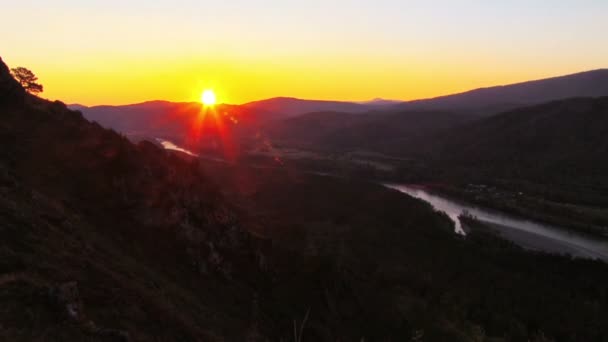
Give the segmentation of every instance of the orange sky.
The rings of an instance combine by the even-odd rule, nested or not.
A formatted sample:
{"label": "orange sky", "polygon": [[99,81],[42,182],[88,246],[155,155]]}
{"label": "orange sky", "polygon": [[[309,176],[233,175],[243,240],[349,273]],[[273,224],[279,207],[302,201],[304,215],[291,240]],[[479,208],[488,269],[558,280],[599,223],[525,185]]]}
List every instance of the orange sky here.
{"label": "orange sky", "polygon": [[[132,103],[156,99],[179,101],[199,100],[202,89],[213,88],[221,102],[238,103],[278,96],[290,96],[302,98],[363,101],[378,97],[405,100],[436,96],[481,87],[555,76],[608,66],[608,44],[601,44],[608,29],[608,3],[603,1],[555,1],[545,5],[534,2],[515,0],[508,4],[488,1],[414,1],[409,2],[382,0],[374,2],[337,0],[331,3],[315,0],[300,4],[271,1],[232,2],[212,4],[188,0],[175,3],[163,0],[151,3],[138,0],[128,3],[112,0],[91,4],[73,0],[58,0],[51,5],[41,1],[26,1],[15,3],[0,15],[1,56],[11,67],[24,66],[33,70],[45,87],[43,97],[87,105]],[[32,23],[15,35],[14,27],[22,27],[23,18],[30,18]]]}

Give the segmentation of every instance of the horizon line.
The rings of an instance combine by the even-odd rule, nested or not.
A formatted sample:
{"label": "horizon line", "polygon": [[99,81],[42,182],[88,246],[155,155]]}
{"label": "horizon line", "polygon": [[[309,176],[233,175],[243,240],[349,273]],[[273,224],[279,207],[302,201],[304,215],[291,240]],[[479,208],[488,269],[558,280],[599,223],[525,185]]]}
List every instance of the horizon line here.
{"label": "horizon line", "polygon": [[[253,103],[277,99],[291,99],[305,101],[332,102],[337,102],[359,104],[363,104],[375,101],[392,101],[398,103],[403,103],[419,101],[430,100],[454,95],[458,95],[479,90],[516,85],[534,82],[560,78],[588,73],[603,71],[608,71],[608,67],[604,67],[560,75],[528,80],[524,80],[514,83],[490,85],[481,87],[474,88],[458,92],[448,93],[430,97],[410,99],[387,99],[380,97],[375,97],[365,100],[352,100],[307,98],[291,96],[276,96],[249,101],[242,103],[219,103],[216,105],[226,105],[241,106]],[[87,105],[80,103],[75,103],[65,104],[68,106],[78,106],[90,108],[103,106],[114,107],[120,107],[125,106],[138,105],[155,102],[178,103],[191,104],[199,101],[154,99],[135,102],[112,104],[93,104]]]}

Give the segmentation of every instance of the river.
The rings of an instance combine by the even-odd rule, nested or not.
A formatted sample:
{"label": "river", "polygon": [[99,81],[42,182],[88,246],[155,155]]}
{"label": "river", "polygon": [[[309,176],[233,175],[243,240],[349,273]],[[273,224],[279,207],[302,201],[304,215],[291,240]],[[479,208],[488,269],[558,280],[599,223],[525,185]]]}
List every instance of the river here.
{"label": "river", "polygon": [[444,212],[454,221],[456,233],[465,234],[458,216],[465,211],[467,211],[481,221],[487,224],[497,231],[500,236],[513,242],[527,249],[536,250],[558,254],[569,254],[576,257],[599,259],[608,262],[608,240],[569,230],[560,227],[525,219],[498,211],[479,207],[465,202],[453,200],[427,191],[422,188],[410,185],[394,184],[384,184],[386,186],[430,203],[436,210]]}
{"label": "river", "polygon": [[[604,239],[577,232],[556,226],[525,219],[499,211],[483,208],[461,201],[454,200],[429,192],[422,188],[414,185],[392,184],[383,184],[387,187],[401,192],[430,203],[435,209],[448,215],[454,223],[456,233],[466,235],[458,216],[466,211],[491,227],[502,237],[509,240],[526,249],[542,251],[557,254],[567,254],[577,257],[599,259],[608,262],[608,239]],[[176,145],[170,141],[158,138],[157,140],[166,149],[181,151],[193,156],[198,155]],[[208,158],[217,161],[226,162],[215,158]],[[200,158],[207,159],[206,157],[200,156]]]}
{"label": "river", "polygon": [[159,138],[156,138],[156,141],[162,145],[164,149],[182,152],[191,156],[198,156],[197,154],[190,151],[179,146],[168,140]]}

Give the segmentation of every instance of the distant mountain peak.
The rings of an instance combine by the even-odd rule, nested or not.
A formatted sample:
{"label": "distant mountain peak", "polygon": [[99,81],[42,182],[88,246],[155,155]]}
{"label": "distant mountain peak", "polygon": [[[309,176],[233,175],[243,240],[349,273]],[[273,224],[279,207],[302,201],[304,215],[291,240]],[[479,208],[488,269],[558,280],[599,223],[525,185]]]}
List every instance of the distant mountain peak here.
{"label": "distant mountain peak", "polygon": [[386,105],[402,103],[405,101],[397,100],[380,98],[378,97],[379,98],[374,98],[371,100],[359,102],[357,102],[361,104],[374,105]]}
{"label": "distant mountain peak", "polygon": [[410,101],[401,105],[402,109],[446,110],[475,112],[489,114],[493,114],[523,106],[537,104],[562,99],[578,97],[599,97],[608,95],[608,69],[597,69],[572,74],[511,84],[480,88],[460,93],[419,100]]}

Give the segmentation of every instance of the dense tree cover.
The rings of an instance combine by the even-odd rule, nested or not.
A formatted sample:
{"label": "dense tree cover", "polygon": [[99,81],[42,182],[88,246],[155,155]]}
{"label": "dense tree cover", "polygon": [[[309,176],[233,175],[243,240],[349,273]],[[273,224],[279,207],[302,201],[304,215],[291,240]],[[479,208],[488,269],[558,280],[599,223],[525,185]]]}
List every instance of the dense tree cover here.
{"label": "dense tree cover", "polygon": [[431,159],[438,164],[456,171],[465,169],[480,176],[499,178],[524,179],[556,184],[591,186],[605,189],[608,185],[608,165],[603,157],[608,151],[608,96],[599,98],[582,98],[557,101],[536,106],[517,109],[470,124],[448,133],[437,142]]}
{"label": "dense tree cover", "polygon": [[[408,111],[400,113],[359,115],[340,113],[315,113],[301,116],[276,124],[271,132],[277,140],[288,147],[297,147],[313,150],[320,158],[295,162],[323,172],[341,172],[346,169],[351,174],[395,182],[413,182],[440,185],[436,190],[492,207],[555,224],[595,233],[606,234],[608,225],[608,164],[605,157],[608,151],[608,97],[567,99],[528,107],[523,107],[488,117],[477,117],[469,113],[429,112]],[[362,150],[376,151],[349,163],[345,158],[330,160],[327,156],[360,152]],[[471,192],[466,189],[470,183],[487,185],[496,190],[490,193]],[[375,162],[391,165],[391,170],[374,167]]]}
{"label": "dense tree cover", "polygon": [[[512,341],[543,340],[571,341],[586,340],[606,340],[608,336],[603,327],[608,323],[606,290],[607,268],[603,263],[527,252],[509,243],[477,230],[465,239],[453,234],[448,218],[432,213],[427,205],[374,184],[358,181],[300,174],[295,169],[287,172],[272,170],[228,170],[218,165],[220,170],[208,169],[207,173],[219,177],[229,198],[257,214],[254,222],[263,219],[256,232],[302,254],[327,260],[344,288],[337,293],[329,292],[330,302],[348,304],[349,299],[356,303],[365,322],[359,333],[380,340],[389,336],[413,336],[424,331],[425,340],[474,340],[481,337]],[[323,318],[324,309],[313,306],[310,328],[312,334]],[[384,327],[385,336],[373,329],[374,323]],[[334,318],[346,313],[332,312]],[[382,325],[372,318],[381,318]]]}

